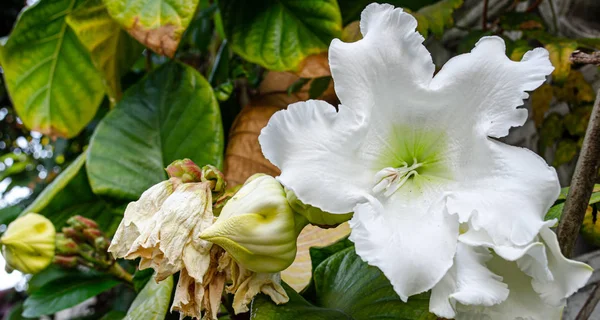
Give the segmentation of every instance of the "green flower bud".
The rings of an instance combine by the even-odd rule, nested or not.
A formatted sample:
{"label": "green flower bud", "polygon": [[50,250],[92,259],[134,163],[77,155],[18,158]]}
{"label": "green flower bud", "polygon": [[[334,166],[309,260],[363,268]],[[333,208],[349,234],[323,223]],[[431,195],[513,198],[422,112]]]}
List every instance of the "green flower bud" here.
{"label": "green flower bud", "polygon": [[321,228],[334,227],[342,223],[347,221],[352,218],[353,213],[339,214],[334,214],[323,211],[318,208],[304,203],[299,200],[296,195],[292,190],[286,188],[285,191],[287,200],[290,205],[295,212],[305,217],[311,224],[320,226]]}
{"label": "green flower bud", "polygon": [[250,270],[257,272],[278,272],[288,267],[294,260],[296,253],[296,240],[299,232],[307,223],[304,218],[294,214],[286,199],[283,187],[272,177],[265,175],[256,175],[249,178],[242,188],[227,202],[215,224],[205,230],[200,237],[222,247],[241,265]]}
{"label": "green flower bud", "polygon": [[0,243],[2,246],[2,253],[7,263],[7,266],[25,273],[35,274],[43,270],[51,263],[54,256],[55,246],[55,229],[51,221],[41,215],[34,213],[29,213],[18,218],[8,225],[7,230],[0,239]]}
{"label": "green flower bud", "polygon": [[66,237],[63,233],[60,233],[56,234],[56,249],[55,249],[57,254],[66,255],[74,255],[78,253],[79,251],[79,247],[77,243],[71,238]]}
{"label": "green flower bud", "polygon": [[202,182],[210,182],[210,188],[214,195],[220,194],[224,192],[226,187],[226,183],[225,178],[222,172],[215,167],[211,165],[205,165],[202,169]]}

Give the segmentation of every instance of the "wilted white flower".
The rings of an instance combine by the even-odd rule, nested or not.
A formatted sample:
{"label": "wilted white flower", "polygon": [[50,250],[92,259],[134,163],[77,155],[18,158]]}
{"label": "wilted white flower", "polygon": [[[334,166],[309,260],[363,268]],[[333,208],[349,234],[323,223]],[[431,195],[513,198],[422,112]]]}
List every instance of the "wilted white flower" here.
{"label": "wilted white flower", "polygon": [[302,202],[332,213],[355,212],[350,224],[352,231],[350,238],[361,257],[384,272],[401,298],[406,301],[409,296],[431,289],[451,268],[457,248],[460,223],[470,222],[475,229],[484,231],[496,246],[521,247],[531,243],[544,225],[543,216],[559,194],[560,188],[555,171],[532,151],[504,144],[495,139],[506,136],[511,127],[523,125],[527,118],[527,110],[518,108],[530,91],[540,86],[553,69],[545,49],[540,48],[527,52],[519,63],[506,57],[504,41],[498,37],[483,37],[471,52],[453,58],[434,76],[435,68],[429,53],[423,45],[423,37],[415,31],[416,19],[391,5],[370,4],[362,13],[360,26],[364,38],[352,44],[334,40],[330,46],[329,59],[336,92],[342,103],[337,109],[323,101],[299,102],[275,114],[259,137],[264,155],[282,171],[279,181],[294,192]]}
{"label": "wilted white flower", "polygon": [[543,320],[561,320],[562,311],[568,297],[586,284],[593,271],[588,265],[567,259],[561,254],[556,235],[548,228],[556,222],[550,220],[547,225],[541,229],[539,236],[529,245],[520,247],[508,247],[494,244],[491,238],[484,232],[471,229],[461,236],[454,264],[445,276],[432,290],[430,306],[430,310],[440,317],[462,319],[490,319],[507,320],[520,319]]}
{"label": "wilted white flower", "polygon": [[[296,223],[294,214],[286,200],[283,188],[273,177],[255,176],[230,200],[222,211],[215,228],[210,228],[217,219],[213,213],[213,195],[219,195],[224,191],[225,185],[222,174],[213,166],[198,167],[189,159],[174,161],[167,169],[171,179],[156,184],[143,193],[139,200],[129,204],[109,249],[116,258],[136,259],[141,258],[139,269],[151,268],[155,270],[155,281],[162,281],[176,272],[180,272],[171,310],[179,311],[181,316],[216,320],[226,282],[233,281],[226,290],[234,295],[234,309],[236,313],[248,311],[247,306],[255,295],[261,292],[270,295],[275,303],[287,302],[287,295],[281,286],[278,273],[261,273],[248,270],[282,270],[292,262],[295,254],[297,232],[307,223],[300,215],[300,223]],[[218,239],[204,239],[199,236],[207,231]],[[238,254],[239,248],[255,251]],[[231,223],[233,217],[244,225]],[[233,261],[232,255],[238,258],[240,262]],[[239,242],[231,244],[229,238]],[[212,240],[223,247],[213,244]]]}

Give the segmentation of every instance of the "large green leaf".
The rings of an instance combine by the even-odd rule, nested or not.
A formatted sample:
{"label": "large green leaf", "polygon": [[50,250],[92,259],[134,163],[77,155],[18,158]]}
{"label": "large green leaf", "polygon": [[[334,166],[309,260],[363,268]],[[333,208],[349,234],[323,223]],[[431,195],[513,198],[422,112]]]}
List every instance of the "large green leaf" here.
{"label": "large green leaf", "polygon": [[66,222],[68,218],[74,215],[81,215],[96,220],[104,231],[110,234],[115,230],[122,217],[123,209],[96,196],[91,189],[84,166],[87,154],[83,153],[60,174],[52,183],[48,185],[32,203],[28,207],[23,210],[22,214],[33,212],[44,215],[50,219],[57,228],[61,228]]}
{"label": "large green leaf", "polygon": [[199,0],[103,0],[110,15],[136,39],[157,53],[173,57],[177,49],[180,40],[185,30],[188,26],[193,17]]}
{"label": "large green leaf", "polygon": [[251,318],[256,320],[269,319],[295,320],[312,319],[378,319],[435,320],[436,316],[428,312],[429,302],[429,294],[423,294],[411,297],[407,303],[402,302],[387,279],[380,270],[364,262],[356,254],[353,247],[349,247],[334,254],[321,263],[314,271],[314,283],[316,292],[315,305],[311,304],[298,295],[291,288],[285,287],[291,301],[287,304],[277,306],[264,296],[260,295],[253,301]]}
{"label": "large green leaf", "polygon": [[27,127],[51,136],[73,137],[78,134],[93,117],[97,110],[104,94],[101,78],[94,66],[86,50],[80,43],[75,34],[68,26],[65,18],[82,1],[78,0],[42,0],[22,12],[14,29],[0,53],[0,62],[4,71],[7,87],[17,112]]}
{"label": "large green leaf", "polygon": [[138,295],[130,307],[124,320],[160,320],[164,319],[167,312],[173,287],[173,277],[171,276],[157,284],[155,280],[148,281],[144,288]]}
{"label": "large green leaf", "polygon": [[139,43],[128,35],[109,15],[102,1],[100,0],[88,0],[81,6],[72,12],[67,18],[67,23],[74,31],[81,42],[90,53],[92,61],[103,76],[106,91],[112,103],[116,103],[122,96],[121,90],[120,77],[124,75],[141,55],[143,48]]}
{"label": "large green leaf", "polygon": [[166,178],[165,167],[176,159],[190,158],[199,165],[211,164],[221,166],[224,140],[219,107],[210,85],[197,71],[190,67],[172,61],[160,67],[129,89],[113,111],[107,115],[98,126],[89,146],[87,168],[92,189],[98,194],[133,200],[137,199],[143,191]]}
{"label": "large green leaf", "polygon": [[292,319],[303,320],[330,320],[352,319],[351,317],[340,310],[329,309],[316,306],[308,302],[293,289],[283,282],[283,286],[287,293],[290,299],[287,303],[277,306],[267,297],[263,295],[259,295],[252,301],[251,319],[256,320],[268,320],[272,319],[285,320]]}
{"label": "large green leaf", "polygon": [[80,303],[119,284],[120,282],[109,276],[100,275],[96,273],[90,274],[82,274],[70,276],[71,277],[57,279],[46,284],[34,292],[25,300],[23,316],[28,317],[40,317],[38,316],[53,314],[61,310],[67,309]]}
{"label": "large green leaf", "polygon": [[341,36],[342,25],[340,12],[336,0],[307,1],[285,0],[252,1],[242,0],[221,0],[219,3],[226,33],[229,38],[232,49],[246,60],[259,64],[269,69],[278,71],[295,70],[306,56],[326,51],[332,39]]}

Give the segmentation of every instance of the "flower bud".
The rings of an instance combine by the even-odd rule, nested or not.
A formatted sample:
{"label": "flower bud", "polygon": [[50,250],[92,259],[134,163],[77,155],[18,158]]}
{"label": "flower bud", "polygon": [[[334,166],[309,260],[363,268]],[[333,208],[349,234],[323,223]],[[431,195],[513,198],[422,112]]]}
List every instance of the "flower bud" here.
{"label": "flower bud", "polygon": [[18,218],[8,225],[7,230],[0,239],[3,255],[9,267],[25,273],[35,274],[43,270],[51,263],[54,256],[55,246],[55,229],[51,221],[41,215],[34,213],[29,213]]}
{"label": "flower bud", "polygon": [[323,211],[318,208],[304,203],[298,199],[296,195],[293,191],[286,188],[285,191],[287,200],[294,212],[303,216],[313,225],[317,225],[323,228],[334,227],[352,218],[353,213],[339,214],[334,214]]}
{"label": "flower bud", "polygon": [[96,238],[103,237],[103,235],[101,231],[97,229],[93,229],[89,228],[91,229],[84,229],[82,233],[85,238],[92,243],[94,242]]}
{"label": "flower bud", "polygon": [[300,216],[295,215],[288,203],[282,186],[272,177],[265,175],[255,175],[249,179],[241,189],[227,202],[215,224],[204,231],[199,237],[212,242],[222,247],[240,264],[250,270],[257,272],[278,272],[288,267],[294,260],[296,253],[296,240],[300,230],[306,225],[306,220]]}
{"label": "flower bud", "polygon": [[74,255],[78,253],[79,251],[79,247],[77,243],[71,238],[66,237],[63,233],[59,233],[57,234],[56,235],[56,252],[57,254],[66,255]]}
{"label": "flower bud", "polygon": [[53,263],[65,268],[74,268],[79,264],[78,262],[78,258],[75,256],[58,256],[58,255],[53,258]]}
{"label": "flower bud", "polygon": [[210,182],[210,188],[214,195],[218,195],[225,192],[226,184],[225,178],[222,172],[215,167],[211,165],[205,165],[202,169],[202,182]]}
{"label": "flower bud", "polygon": [[96,222],[90,219],[83,217],[79,215],[75,215],[77,216],[73,216],[67,220],[67,224],[74,228],[76,230],[83,230],[87,228],[98,228],[98,226]]}
{"label": "flower bud", "polygon": [[200,182],[202,177],[202,169],[191,160],[189,159],[183,159],[174,161],[165,169],[170,178],[179,178],[183,183],[194,182]]}
{"label": "flower bud", "polygon": [[83,241],[84,238],[82,233],[74,228],[72,227],[63,227],[61,231],[67,237],[72,239],[76,241]]}

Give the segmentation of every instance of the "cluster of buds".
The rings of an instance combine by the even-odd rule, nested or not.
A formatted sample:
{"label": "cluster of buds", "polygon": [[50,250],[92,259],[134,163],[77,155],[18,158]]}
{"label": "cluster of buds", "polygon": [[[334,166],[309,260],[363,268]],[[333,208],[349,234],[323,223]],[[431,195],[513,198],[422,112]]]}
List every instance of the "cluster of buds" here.
{"label": "cluster of buds", "polygon": [[56,233],[56,254],[52,262],[66,268],[74,268],[81,265],[94,269],[103,271],[113,275],[118,278],[127,282],[132,282],[132,276],[123,269],[107,251],[110,243],[95,221],[78,215],[72,217],[67,220],[67,226],[63,227],[61,233]]}

